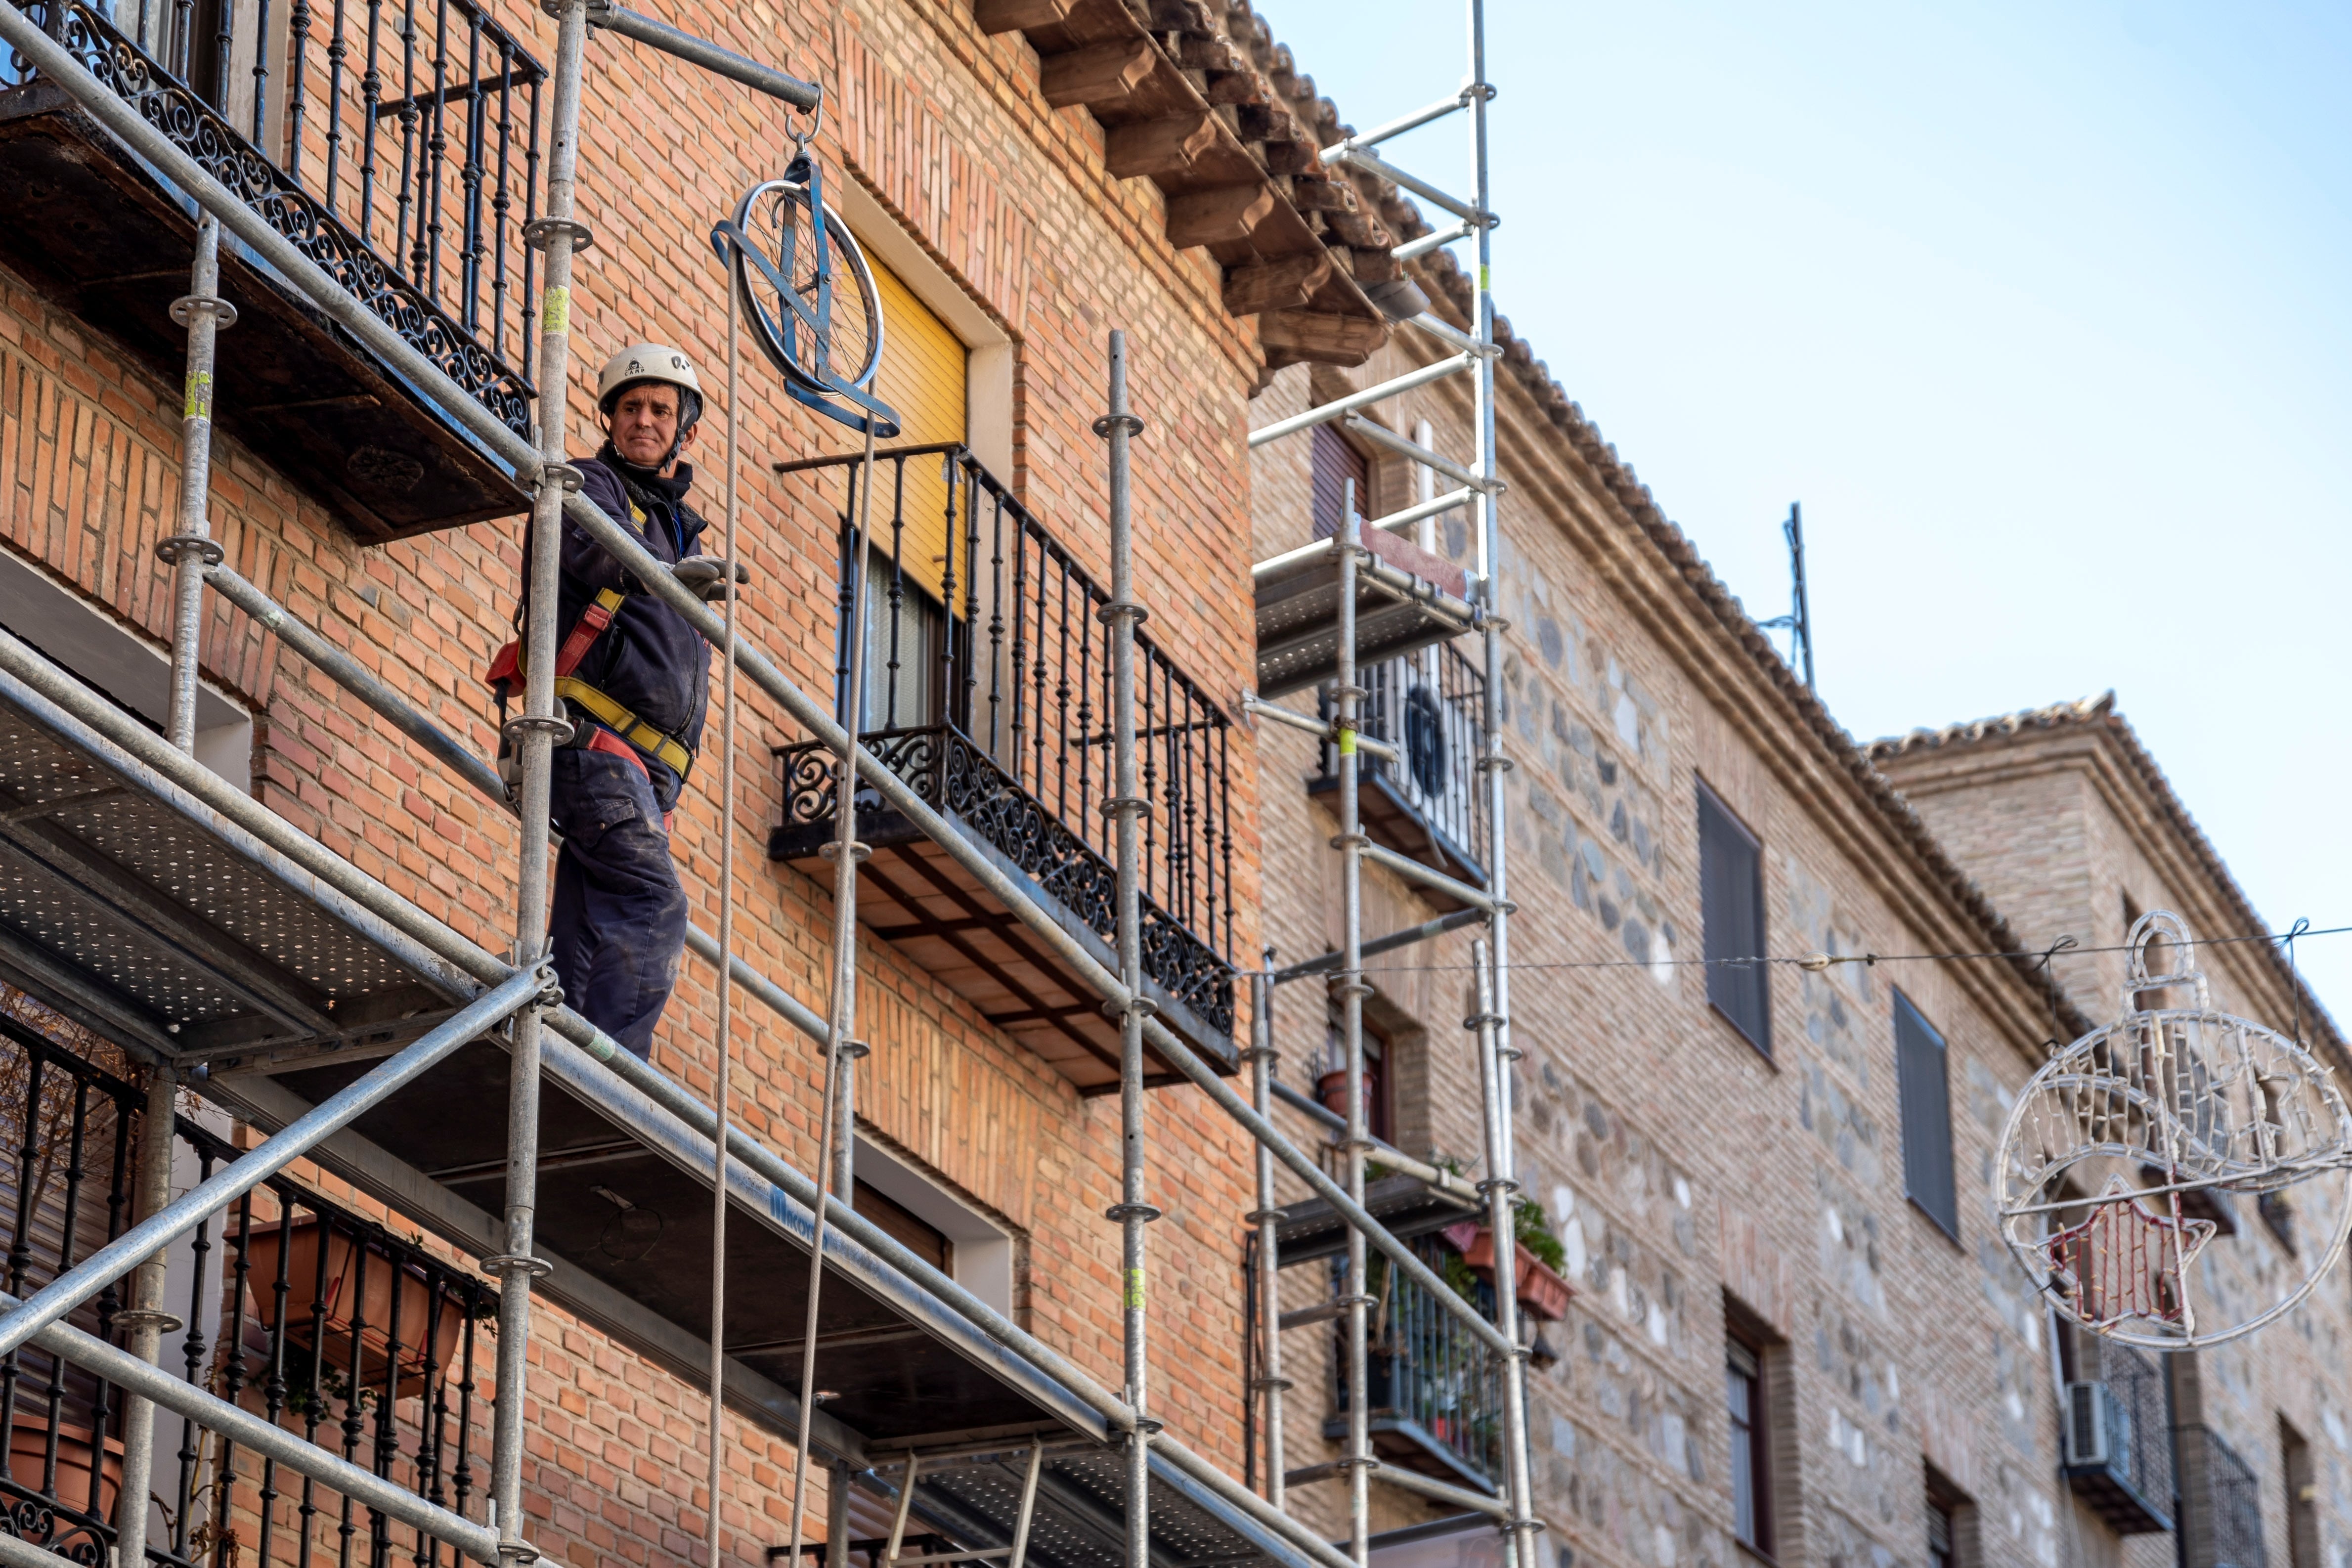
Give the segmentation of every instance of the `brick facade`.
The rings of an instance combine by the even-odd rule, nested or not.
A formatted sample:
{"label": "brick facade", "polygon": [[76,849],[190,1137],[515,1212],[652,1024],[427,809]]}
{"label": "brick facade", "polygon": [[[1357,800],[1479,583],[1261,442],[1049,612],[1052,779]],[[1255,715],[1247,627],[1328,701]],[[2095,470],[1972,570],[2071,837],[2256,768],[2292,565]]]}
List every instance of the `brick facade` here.
{"label": "brick facade", "polygon": [[[1101,128],[1084,108],[1051,108],[1021,35],[983,35],[967,6],[811,4],[740,15],[690,5],[665,18],[827,82],[834,93],[818,148],[832,179],[856,181],[1013,344],[1013,470],[1003,476],[1079,561],[1108,579],[1101,413],[1108,330],[1130,333],[1133,405],[1150,422],[1136,459],[1137,557],[1158,643],[1222,702],[1248,670],[1245,399],[1260,366],[1248,320],[1223,310],[1216,264],[1167,242],[1157,190],[1107,171]],[[1118,1171],[1117,1099],[1087,1099],[887,943],[860,942],[861,1129],[935,1186],[1000,1224],[1016,1245],[1015,1317],[1111,1386],[1119,1384]],[[607,34],[590,42],[580,213],[598,238],[574,273],[572,450],[593,451],[594,373],[621,344],[653,338],[685,347],[715,393],[698,449],[698,504],[719,512],[725,298],[706,234],[751,182],[782,173],[778,107]],[[0,271],[0,532],[7,546],[152,647],[167,635],[170,578],[152,546],[177,528],[178,393],[18,277]],[[512,825],[215,597],[204,637],[204,677],[255,715],[254,790],[266,805],[467,936],[501,952],[511,939]],[[523,519],[362,547],[316,501],[224,436],[215,445],[212,525],[231,565],[484,755],[494,745],[495,712],[478,674],[509,636]],[[529,1504],[543,1551],[578,1566],[688,1560],[702,1532],[700,1393],[643,1355],[548,1306],[532,1350]],[[1237,1216],[1248,1208],[1246,1138],[1189,1088],[1151,1097],[1155,1407],[1173,1433],[1230,1469],[1239,1463]],[[848,437],[793,405],[746,342],[741,409],[745,630],[807,691],[832,686],[837,480],[772,476],[770,462],[847,448]],[[803,737],[747,686],[736,739],[740,795],[724,818],[715,799],[719,723],[678,811],[673,844],[699,926],[717,928],[719,835],[735,824],[742,955],[788,991],[822,1006],[829,966],[830,892],[763,854],[781,801],[768,748]],[[740,1124],[804,1170],[814,1165],[821,1060],[807,1041],[737,993],[735,1112]],[[751,1562],[781,1536],[787,1444],[749,1422],[730,1436],[730,1551]],[[654,1063],[703,1094],[711,1087],[714,996],[709,970],[689,957],[655,1048]],[[1257,903],[1253,768],[1242,736],[1232,805],[1244,936]],[[530,4],[490,8],[550,60],[555,24]]]}

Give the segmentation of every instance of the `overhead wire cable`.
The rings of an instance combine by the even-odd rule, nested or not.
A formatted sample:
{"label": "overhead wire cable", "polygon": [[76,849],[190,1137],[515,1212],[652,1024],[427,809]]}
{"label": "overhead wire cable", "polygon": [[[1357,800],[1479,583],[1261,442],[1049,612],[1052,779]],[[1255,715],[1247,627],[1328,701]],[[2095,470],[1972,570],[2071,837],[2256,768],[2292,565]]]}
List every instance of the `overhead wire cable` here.
{"label": "overhead wire cable", "polygon": [[[1838,965],[1858,963],[1868,967],[1900,963],[2033,960],[2037,965],[2047,956],[2043,950],[2028,950],[1895,953],[1838,953],[1776,954],[1733,958],[1613,959],[1514,962],[1509,967],[1515,971],[1683,968],[1717,966],[1790,965],[1817,972]],[[2314,929],[2302,920],[2290,931],[2196,939],[2197,946],[2278,945],[2305,938],[2352,933],[2352,925]],[[1473,964],[1367,965],[1365,973],[1472,973]],[[2083,945],[2070,941],[2055,951],[2084,954],[2129,952],[2128,944]]]}

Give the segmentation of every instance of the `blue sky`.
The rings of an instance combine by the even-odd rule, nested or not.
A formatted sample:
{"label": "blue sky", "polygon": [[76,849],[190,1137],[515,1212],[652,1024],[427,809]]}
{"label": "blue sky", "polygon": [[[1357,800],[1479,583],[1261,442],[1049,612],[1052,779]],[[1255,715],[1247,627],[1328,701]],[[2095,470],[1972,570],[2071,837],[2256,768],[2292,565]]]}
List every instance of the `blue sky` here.
{"label": "blue sky", "polygon": [[[2272,927],[2352,925],[2352,844],[2342,803],[2352,760],[2339,686],[2352,521],[2352,9],[2266,5],[1736,5],[1666,0],[1619,6],[1490,0],[1498,299],[1505,312],[1757,616],[1788,607],[1780,518],[1804,503],[1821,691],[1860,738],[2116,689],[2119,702]],[[1263,0],[1261,11],[1349,121],[1364,127],[1442,96],[1460,80],[1459,7],[1438,0]],[[2332,1011],[2352,1025],[2352,934],[2300,943],[2302,964]],[[1457,120],[1392,144],[1402,163],[1457,183],[1467,161]]]}

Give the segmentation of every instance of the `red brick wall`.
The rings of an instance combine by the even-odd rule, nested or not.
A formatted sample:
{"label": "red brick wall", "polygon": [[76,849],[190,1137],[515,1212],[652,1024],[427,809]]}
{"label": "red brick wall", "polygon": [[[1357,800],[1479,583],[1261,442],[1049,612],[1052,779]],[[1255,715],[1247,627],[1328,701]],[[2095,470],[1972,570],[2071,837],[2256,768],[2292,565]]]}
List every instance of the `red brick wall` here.
{"label": "red brick wall", "polygon": [[[1099,575],[1108,572],[1101,412],[1107,331],[1129,331],[1135,405],[1150,426],[1135,449],[1139,575],[1153,636],[1217,700],[1229,702],[1249,672],[1246,397],[1255,369],[1245,330],[1221,312],[1213,264],[1167,248],[1150,185],[1109,177],[1090,118],[1045,106],[1024,44],[980,35],[964,7],[791,5],[740,14],[692,5],[671,19],[826,82],[835,94],[819,147],[833,178],[857,178],[1014,342],[1015,484],[1049,528]],[[861,1031],[874,1044],[858,1100],[872,1130],[1021,1234],[1031,1264],[1019,1301],[1028,1326],[1114,1387],[1118,1379],[1117,1230],[1101,1213],[1116,1198],[1117,1102],[1087,1100],[890,949],[868,940],[860,949]],[[751,180],[782,172],[775,107],[604,34],[590,42],[581,215],[597,235],[575,277],[572,446],[592,449],[592,377],[606,353],[639,338],[673,341],[698,359],[715,399],[700,447],[699,503],[717,513],[725,309],[706,232]],[[151,547],[176,526],[176,396],[13,278],[0,274],[0,483],[5,539],[152,640],[166,633],[166,577]],[[494,715],[477,673],[509,634],[520,519],[370,549],[355,545],[325,510],[225,438],[215,446],[213,526],[232,564],[467,742],[489,752]],[[256,791],[268,806],[471,938],[501,951],[510,939],[514,834],[507,818],[399,743],[320,677],[215,605],[205,641],[205,674],[256,710]],[[693,1501],[698,1394],[554,1313],[533,1350],[538,1476],[566,1561],[636,1563],[684,1554]],[[1191,1089],[1153,1094],[1154,1349],[1160,1412],[1187,1444],[1235,1464],[1239,1226],[1248,1203],[1244,1141]],[[745,627],[806,690],[830,689],[835,563],[831,489],[768,474],[769,462],[847,447],[845,433],[796,409],[747,351],[743,371],[742,540],[752,574]],[[778,804],[767,748],[803,737],[762,697],[745,695],[738,734],[740,938],[747,959],[803,1000],[824,1004],[830,898],[812,881],[763,858]],[[807,1041],[754,1009],[737,1029],[739,1118],[791,1160],[813,1163],[819,1063]],[[699,925],[717,926],[717,724],[673,840]],[[654,1059],[698,1089],[710,1082],[713,997],[703,969],[688,960]],[[1255,773],[1245,734],[1234,750],[1235,864],[1255,865]],[[741,1495],[747,1511],[772,1508],[776,1445],[748,1437]],[[549,59],[553,25],[530,5],[495,7]],[[1239,953],[1255,952],[1255,874],[1243,871]]]}

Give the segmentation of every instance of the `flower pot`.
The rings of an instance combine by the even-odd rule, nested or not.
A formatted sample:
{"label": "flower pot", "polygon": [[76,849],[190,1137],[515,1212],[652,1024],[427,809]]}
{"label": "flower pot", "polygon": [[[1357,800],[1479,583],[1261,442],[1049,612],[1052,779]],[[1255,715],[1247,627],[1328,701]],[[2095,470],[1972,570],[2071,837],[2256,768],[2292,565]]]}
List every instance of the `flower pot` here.
{"label": "flower pot", "polygon": [[1316,1082],[1316,1099],[1330,1112],[1344,1119],[1347,1113],[1347,1074],[1343,1069],[1324,1074]]}
{"label": "flower pot", "polygon": [[[324,1369],[342,1378],[351,1376],[356,1323],[361,1387],[381,1393],[387,1380],[395,1280],[398,1284],[400,1345],[396,1397],[419,1397],[426,1392],[427,1351],[423,1342],[429,1330],[433,1337],[428,1363],[441,1374],[451,1371],[464,1325],[466,1302],[456,1293],[445,1295],[434,1322],[434,1290],[424,1269],[414,1265],[396,1266],[379,1252],[367,1255],[362,1283],[360,1238],[321,1224],[315,1216],[297,1216],[287,1241],[285,1325],[289,1374],[304,1375],[310,1352],[321,1348]],[[247,1287],[257,1319],[266,1325],[275,1302],[281,1235],[277,1224],[255,1225],[248,1238]],[[318,1319],[313,1303],[324,1301],[322,1345],[313,1345]],[[318,1291],[321,1244],[326,1253],[325,1290]]]}
{"label": "flower pot", "polygon": [[[1530,1314],[1544,1321],[1562,1320],[1574,1291],[1567,1280],[1523,1247],[1515,1248],[1517,1300]],[[1467,1244],[1460,1247],[1465,1264],[1491,1280],[1494,1263],[1493,1234],[1489,1228],[1480,1226]]]}
{"label": "flower pot", "polygon": [[[90,1514],[112,1521],[121,1484],[124,1448],[119,1439],[107,1439],[100,1468],[100,1488],[93,1506],[91,1489],[91,1436],[88,1428],[60,1423],[57,1428],[58,1450],[54,1493],[59,1507],[75,1513]],[[40,1488],[50,1429],[45,1410],[16,1410],[10,1436],[10,1470],[16,1482],[31,1490]]]}

